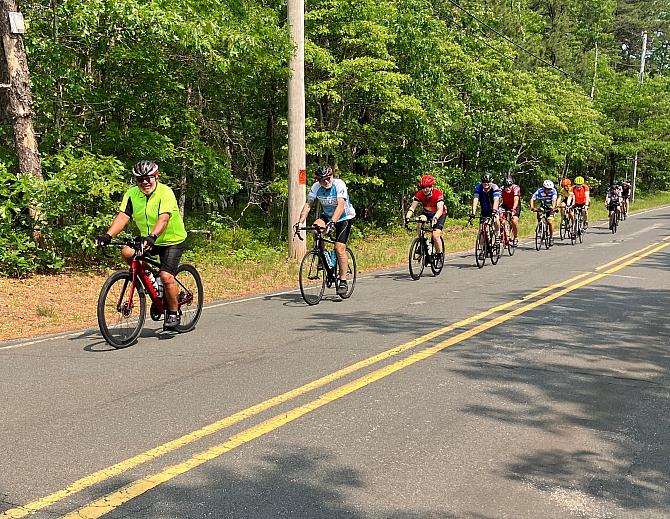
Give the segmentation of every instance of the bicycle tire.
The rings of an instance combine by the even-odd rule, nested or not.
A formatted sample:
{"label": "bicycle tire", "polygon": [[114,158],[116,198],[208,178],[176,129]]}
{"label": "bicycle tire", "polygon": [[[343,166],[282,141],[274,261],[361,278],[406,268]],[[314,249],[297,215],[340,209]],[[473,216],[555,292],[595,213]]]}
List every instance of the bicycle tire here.
{"label": "bicycle tire", "polygon": [[491,226],[488,235],[488,241],[489,254],[491,261],[492,265],[496,265],[501,255],[501,244],[499,240],[496,247],[495,233],[495,229],[491,223]]}
{"label": "bicycle tire", "polygon": [[578,222],[577,225],[577,231],[576,233],[580,244],[583,243],[584,228],[583,227],[583,216],[580,211]]}
{"label": "bicycle tire", "polygon": [[440,236],[442,247],[442,251],[441,256],[438,260],[438,253],[433,253],[431,257],[431,265],[430,263],[431,270],[434,276],[438,276],[443,269],[444,263],[444,240],[442,236]]}
{"label": "bicycle tire", "polygon": [[410,275],[413,280],[419,280],[425,267],[424,254],[424,249],[422,243],[422,239],[418,237],[415,237],[410,246],[408,259],[409,263],[409,271]]}
{"label": "bicycle tire", "polygon": [[[132,284],[132,274],[128,271],[116,271],[104,283],[100,292],[97,305],[97,317],[99,329],[106,342],[116,349],[128,347],[135,342],[143,327],[146,316],[146,297],[144,289],[140,282],[134,286],[133,298],[129,309],[126,297],[127,291]],[[112,316],[116,316],[117,327],[113,325]],[[122,305],[123,311],[117,307],[120,301]]]}
{"label": "bicycle tire", "polygon": [[562,240],[569,234],[568,231],[568,221],[566,217],[566,214],[564,214],[561,219],[561,223],[559,227],[559,236],[562,242]]}
{"label": "bicycle tire", "polygon": [[537,225],[535,231],[535,245],[536,251],[540,251],[542,244],[542,224],[540,220]]}
{"label": "bicycle tire", "polygon": [[550,247],[550,240],[548,223],[544,222],[543,237],[543,241],[545,248],[547,251]]}
{"label": "bicycle tire", "polygon": [[486,236],[484,232],[480,229],[477,236],[476,240],[475,251],[475,255],[477,267],[481,269],[485,265],[486,259]]}
{"label": "bicycle tire", "polygon": [[[352,250],[347,247],[346,252],[348,258],[348,262],[347,279],[348,289],[345,294],[339,294],[341,299],[346,299],[350,297],[353,293],[356,281],[357,271],[356,262],[355,257]],[[335,266],[334,276],[338,279],[338,274],[337,270],[338,266]]]}
{"label": "bicycle tire", "polygon": [[181,333],[189,332],[194,329],[201,315],[204,299],[204,293],[202,281],[198,271],[193,265],[184,263],[178,266],[175,277],[179,291],[178,298],[180,316],[180,323],[176,329]]}
{"label": "bicycle tire", "polygon": [[327,273],[322,255],[314,249],[307,252],[301,261],[300,267],[299,278],[300,291],[304,301],[309,305],[316,305],[321,301],[325,289]]}

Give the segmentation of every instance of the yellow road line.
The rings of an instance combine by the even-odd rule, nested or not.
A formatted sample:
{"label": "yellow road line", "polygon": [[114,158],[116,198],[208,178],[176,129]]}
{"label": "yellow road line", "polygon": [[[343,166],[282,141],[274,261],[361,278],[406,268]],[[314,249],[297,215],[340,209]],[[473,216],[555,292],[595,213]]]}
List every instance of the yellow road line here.
{"label": "yellow road line", "polygon": [[516,300],[499,305],[475,315],[429,333],[398,346],[365,359],[304,385],[269,399],[173,440],[103,469],[90,474],[72,483],[65,488],[19,507],[8,510],[0,515],[0,519],[19,519],[52,505],[74,494],[142,464],[153,460],[260,413],[305,394],[362,369],[368,367],[456,329],[473,323],[495,313],[506,309],[587,276],[590,273],[583,273],[561,282],[543,288]]}
{"label": "yellow road line", "polygon": [[597,274],[531,303],[460,333],[437,344],[372,372],[328,392],[313,401],[278,415],[232,436],[226,442],[196,454],[184,462],[169,467],[153,475],[142,478],[83,507],[62,517],[62,519],[96,519],[149,490],[251,441],[330,403],[371,384],[413,364],[426,359],[443,350],[558,298],[577,289],[601,279],[670,245],[666,243],[642,254],[604,272]]}

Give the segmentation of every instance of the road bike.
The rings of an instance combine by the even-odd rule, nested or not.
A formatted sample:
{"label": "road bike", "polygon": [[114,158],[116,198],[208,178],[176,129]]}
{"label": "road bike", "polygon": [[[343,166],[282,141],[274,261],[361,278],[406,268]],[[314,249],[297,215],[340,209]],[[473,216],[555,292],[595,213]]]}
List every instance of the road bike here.
{"label": "road bike", "polygon": [[[559,236],[562,241],[566,238],[571,238],[572,234],[574,215],[572,208],[566,206],[561,216],[561,222],[559,228]],[[574,240],[572,240],[572,244],[574,245]]]}
{"label": "road bike", "polygon": [[[426,265],[430,266],[432,273],[436,276],[440,274],[444,265],[444,241],[441,235],[442,253],[437,253],[432,237],[433,227],[429,225],[425,219],[420,217],[413,220],[405,220],[405,228],[410,229],[411,222],[417,224],[417,236],[410,245],[408,261],[409,265],[409,272],[412,279],[417,280],[420,278]],[[429,242],[427,235],[431,237]]]}
{"label": "road bike", "polygon": [[629,204],[629,200],[628,198],[624,198],[622,202],[621,214],[621,218],[622,220],[626,220],[628,212]]}
{"label": "road bike", "polygon": [[512,225],[511,221],[512,215],[512,211],[504,211],[502,220],[500,240],[501,246],[507,249],[509,256],[513,256],[515,252],[517,244],[516,240],[512,236]]}
{"label": "road bike", "polygon": [[543,244],[547,250],[551,245],[551,238],[549,234],[548,217],[548,213],[553,213],[553,210],[544,208],[537,209],[536,208],[532,210],[539,213],[540,217],[535,230],[535,242],[536,250],[539,251]]}
{"label": "road bike", "polygon": [[[142,237],[120,241],[112,241],[110,245],[131,247],[134,251],[129,269],[113,272],[101,287],[97,305],[97,318],[100,331],[106,342],[117,349],[129,346],[136,340],[143,328],[146,316],[146,298],[148,294],[151,303],[150,312],[151,320],[158,321],[164,317],[166,307],[158,270],[160,263],[145,250]],[[180,315],[180,323],[175,330],[183,333],[194,329],[201,315],[203,303],[203,285],[197,269],[192,265],[184,263],[178,266],[174,277],[179,289],[178,300],[178,311]]]}
{"label": "road bike", "polygon": [[607,207],[609,212],[608,218],[609,224],[609,229],[611,230],[612,234],[616,233],[620,218],[618,207],[618,204],[614,204],[610,203]]}
{"label": "road bike", "polygon": [[[487,255],[493,265],[497,264],[501,254],[501,247],[499,242],[496,247],[494,220],[492,216],[479,216],[479,228],[476,239],[475,246],[475,257],[478,268],[482,268],[485,264]],[[468,223],[472,225],[473,216],[470,216]]]}
{"label": "road bike", "polygon": [[[337,287],[339,262],[337,260],[334,248],[328,248],[329,244],[334,247],[335,241],[324,237],[325,228],[315,224],[308,227],[300,227],[297,223],[294,227],[294,234],[301,240],[305,239],[301,236],[301,231],[313,231],[315,236],[313,248],[306,253],[302,259],[300,266],[299,281],[301,293],[304,300],[308,305],[316,305],[321,301],[326,287]],[[355,257],[351,249],[346,246],[346,253],[348,261],[347,274],[348,288],[346,294],[339,294],[341,299],[347,299],[352,295],[355,286],[357,273]]]}
{"label": "road bike", "polygon": [[574,245],[577,238],[581,244],[583,241],[583,237],[585,233],[584,222],[584,207],[582,206],[572,208],[574,212],[573,222],[573,226],[571,234],[571,240]]}

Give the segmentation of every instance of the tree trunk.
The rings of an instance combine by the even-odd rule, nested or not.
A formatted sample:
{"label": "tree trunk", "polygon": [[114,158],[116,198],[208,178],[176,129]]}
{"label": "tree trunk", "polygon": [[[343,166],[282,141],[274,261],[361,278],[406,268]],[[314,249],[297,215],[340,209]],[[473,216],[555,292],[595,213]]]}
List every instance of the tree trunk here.
{"label": "tree trunk", "polygon": [[17,1],[13,0],[0,0],[1,11],[0,16],[0,27],[6,62],[9,87],[7,93],[7,114],[14,125],[14,135],[19,169],[20,173],[32,176],[43,181],[39,152],[32,121],[32,98],[30,88],[29,74],[22,34],[11,34],[8,13],[18,11]]}

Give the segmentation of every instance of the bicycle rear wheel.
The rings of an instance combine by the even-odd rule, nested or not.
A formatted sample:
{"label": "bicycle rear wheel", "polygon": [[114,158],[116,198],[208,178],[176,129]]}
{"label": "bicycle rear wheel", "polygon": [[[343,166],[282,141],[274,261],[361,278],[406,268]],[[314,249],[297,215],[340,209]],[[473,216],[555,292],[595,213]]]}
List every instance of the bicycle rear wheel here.
{"label": "bicycle rear wheel", "polygon": [[440,236],[442,247],[442,254],[434,253],[432,254],[430,267],[431,267],[432,274],[436,276],[440,274],[443,268],[444,264],[444,241],[442,236]]}
{"label": "bicycle rear wheel", "polygon": [[146,298],[144,289],[139,283],[134,287],[132,300],[129,300],[129,295],[132,284],[132,274],[128,271],[116,271],[104,283],[100,293],[97,305],[97,316],[100,332],[108,344],[118,349],[130,346],[138,337],[143,327],[146,315]]}
{"label": "bicycle rear wheel", "polygon": [[[350,250],[347,246],[346,251],[348,263],[347,274],[346,278],[348,286],[348,290],[344,295],[340,294],[341,299],[346,299],[350,297],[353,293],[356,281],[357,270],[355,257],[351,249]],[[339,278],[337,268],[337,266],[334,274],[336,278]]]}
{"label": "bicycle rear wheel", "polygon": [[317,252],[313,250],[306,253],[301,262],[300,269],[299,280],[301,293],[303,298],[308,305],[315,305],[319,303],[322,298],[325,289],[327,273],[321,255]]}
{"label": "bicycle rear wheel", "polygon": [[483,230],[479,230],[476,241],[475,253],[476,261],[478,268],[482,268],[485,264],[486,260],[486,244],[486,235]]}
{"label": "bicycle rear wheel", "polygon": [[180,323],[177,327],[177,330],[182,333],[190,331],[195,327],[201,315],[204,300],[202,280],[196,268],[189,264],[181,264],[177,269],[175,277],[179,291],[178,298],[178,306],[181,314]]}
{"label": "bicycle rear wheel", "polygon": [[412,279],[418,280],[421,276],[425,266],[424,257],[424,250],[421,242],[421,238],[418,237],[413,240],[409,250],[409,272]]}

